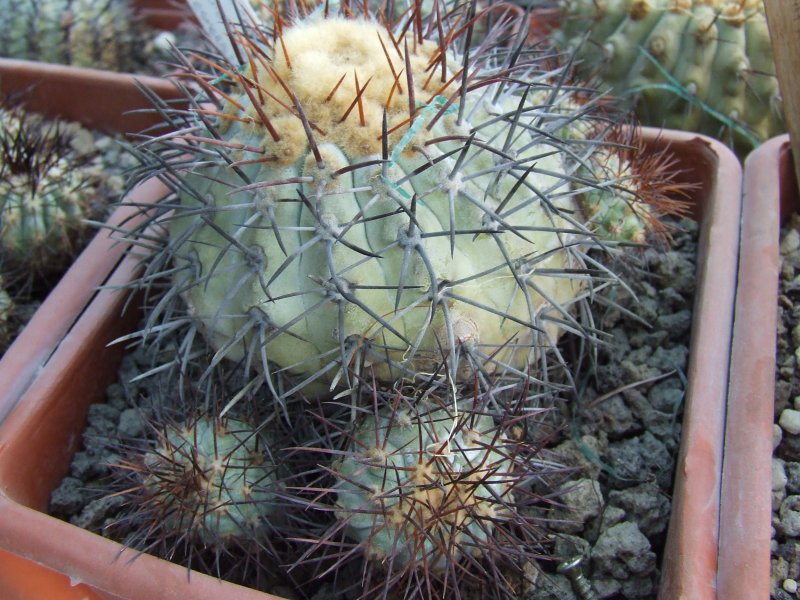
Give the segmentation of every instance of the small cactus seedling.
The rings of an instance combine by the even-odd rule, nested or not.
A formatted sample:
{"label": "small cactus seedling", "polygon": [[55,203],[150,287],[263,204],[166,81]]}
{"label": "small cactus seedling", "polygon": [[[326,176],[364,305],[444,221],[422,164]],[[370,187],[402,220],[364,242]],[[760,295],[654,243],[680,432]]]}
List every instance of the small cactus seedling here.
{"label": "small cactus seedling", "polygon": [[[289,25],[277,23],[274,37],[248,30],[230,37],[241,63],[212,62],[210,74],[187,68],[186,76],[204,91],[190,112],[163,109],[176,133],[142,145],[145,175],[157,174],[176,189],[178,200],[165,203],[160,223],[169,226],[170,240],[143,279],[150,283],[161,269],[173,277],[172,301],[182,297],[188,313],[222,356],[261,366],[271,380],[276,371],[293,375],[296,385],[272,392],[283,398],[313,382],[346,385],[369,370],[382,382],[429,369],[447,354],[453,377],[463,381],[479,368],[484,376],[526,377],[531,364],[543,379],[549,376],[548,355],[565,329],[593,337],[576,314],[593,289],[614,283],[614,275],[589,255],[591,248],[606,247],[581,209],[580,196],[616,199],[619,179],[607,179],[610,169],[582,169],[600,148],[611,152],[610,132],[617,128],[583,90],[568,85],[564,69],[549,69],[553,58],[508,41],[509,19],[501,19],[479,45],[471,44],[476,4],[436,5],[426,21],[417,10],[396,30],[363,16],[316,16]],[[640,174],[626,171],[625,203],[652,200],[639,185]],[[647,223],[630,238],[644,239]],[[148,326],[159,322],[156,310]]]}
{"label": "small cactus seedling", "polygon": [[562,0],[561,29],[552,34],[556,45],[577,52],[581,71],[586,77],[595,77],[615,95],[635,98],[639,118],[645,124],[700,132],[732,142],[743,151],[785,130],[763,1],[759,0],[639,0],[624,2],[581,0]]}
{"label": "small cactus seedling", "polygon": [[42,274],[58,269],[71,262],[76,251],[78,238],[86,228],[84,220],[91,216],[102,177],[99,168],[74,152],[71,143],[72,135],[67,128],[58,123],[48,122],[35,115],[29,115],[17,109],[2,109],[0,113],[0,257],[6,270],[18,269],[29,274]]}
{"label": "small cactus seedling", "polygon": [[133,9],[128,0],[0,0],[0,14],[5,15],[0,24],[0,55],[11,58],[24,59],[117,71],[133,70],[142,63],[142,57],[138,56],[147,41],[141,23],[135,18]]}
{"label": "small cactus seedling", "polygon": [[[325,470],[331,481],[327,489],[324,483],[311,487],[316,496],[308,503],[311,509],[331,511],[324,499],[331,500],[337,522],[317,540],[306,538],[311,548],[298,562],[322,563],[321,571],[330,572],[353,560],[367,561],[359,570],[363,578],[356,593],[361,598],[413,597],[430,598],[460,597],[472,590],[490,590],[484,597],[516,597],[509,582],[522,572],[522,565],[545,554],[544,527],[529,509],[535,502],[545,503],[531,493],[530,482],[546,474],[554,475],[560,466],[536,458],[536,450],[526,440],[525,426],[535,420],[532,415],[505,413],[497,424],[480,400],[463,399],[450,403],[426,385],[407,386],[405,390],[373,391],[373,408],[362,408],[353,428],[337,424],[330,429],[340,432],[341,448],[332,451],[334,464]],[[317,556],[329,554],[328,562]]]}
{"label": "small cactus seedling", "polygon": [[120,465],[134,479],[134,484],[127,492],[133,494],[132,503],[135,512],[129,518],[146,521],[144,528],[138,534],[146,542],[153,538],[172,539],[185,537],[203,547],[220,548],[256,539],[265,528],[265,519],[278,510],[273,489],[275,467],[268,457],[269,448],[264,434],[242,421],[231,418],[196,417],[184,423],[162,425],[155,446],[134,459]]}

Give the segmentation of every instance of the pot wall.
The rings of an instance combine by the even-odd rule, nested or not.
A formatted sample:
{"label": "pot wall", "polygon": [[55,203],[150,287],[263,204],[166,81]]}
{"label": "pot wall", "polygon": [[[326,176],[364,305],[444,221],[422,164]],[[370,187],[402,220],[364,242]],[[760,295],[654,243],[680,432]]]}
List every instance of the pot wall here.
{"label": "pot wall", "polygon": [[[140,315],[131,309],[120,319],[127,296],[112,286],[129,280],[136,272],[137,262],[126,257],[57,350],[0,431],[0,510],[5,515],[0,524],[0,549],[11,550],[92,587],[101,597],[149,600],[276,598],[192,572],[148,555],[138,555],[116,543],[43,514],[51,491],[59,483],[77,446],[88,405],[103,399],[104,386],[115,378],[122,349],[107,349],[106,344],[134,326]],[[741,169],[733,154],[719,142],[692,134],[644,130],[646,143],[652,151],[668,146],[678,154],[683,180],[699,184],[690,196],[695,215],[702,223],[698,264],[698,283],[681,446],[660,598],[715,599],[720,483],[722,460],[724,416],[738,246]]]}
{"label": "pot wall", "polygon": [[724,456],[720,524],[719,577],[719,597],[734,600],[770,597],[770,553],[772,502],[772,466],[778,287],[780,263],[780,221],[799,209],[800,203],[788,134],[767,141],[751,154],[745,161],[740,262],[736,298]]}
{"label": "pot wall", "polygon": [[[124,114],[151,106],[140,85],[165,98],[178,98],[174,84],[159,79],[0,58],[0,97],[25,98],[29,109],[51,118],[60,117],[81,122],[84,126],[112,133],[136,132],[160,122],[162,117],[154,113]],[[61,341],[72,327],[120,259],[124,248],[104,231],[95,237],[45,300],[35,315],[0,360],[0,424],[12,410],[19,399],[35,381]],[[74,586],[60,573],[42,568],[9,552],[0,551],[0,587],[4,599],[83,598],[90,600],[96,598],[86,586]],[[47,434],[48,427],[70,432],[69,436],[75,435],[71,428],[83,428],[82,417],[65,403],[62,424],[58,420],[34,419],[33,439],[40,439]],[[37,444],[29,446],[31,460],[40,460],[26,478],[31,489],[48,484],[50,469],[57,467],[58,461],[37,452]],[[168,190],[153,180],[135,191],[133,196],[147,202],[160,197]],[[109,225],[118,225],[134,215],[129,210],[116,212],[109,221]],[[72,454],[77,440],[67,438],[60,451]],[[2,545],[8,551],[17,551],[17,540]]]}

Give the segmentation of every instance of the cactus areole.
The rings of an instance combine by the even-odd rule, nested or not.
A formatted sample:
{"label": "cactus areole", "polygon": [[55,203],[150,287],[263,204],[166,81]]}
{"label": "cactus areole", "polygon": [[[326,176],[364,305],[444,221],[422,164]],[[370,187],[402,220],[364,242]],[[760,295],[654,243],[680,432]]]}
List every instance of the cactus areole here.
{"label": "cactus areole", "polygon": [[594,224],[581,213],[579,198],[589,190],[615,197],[618,180],[596,181],[584,167],[612,126],[591,116],[591,105],[576,100],[580,92],[562,83],[563,72],[542,70],[537,61],[489,38],[472,48],[454,49],[457,36],[470,36],[463,23],[433,40],[424,39],[422,23],[395,33],[367,18],[310,18],[280,30],[274,40],[241,34],[237,43],[242,65],[215,64],[217,78],[202,76],[207,104],[198,103],[157,167],[178,192],[179,203],[171,207],[169,255],[176,257],[175,288],[188,304],[190,314],[223,356],[291,373],[302,383],[348,384],[349,374],[367,369],[379,380],[392,380],[403,372],[426,372],[448,355],[452,374],[462,379],[478,365],[490,373],[523,374],[552,347],[563,329],[581,330],[573,308],[591,292],[597,270],[587,261],[586,248],[597,243]]}

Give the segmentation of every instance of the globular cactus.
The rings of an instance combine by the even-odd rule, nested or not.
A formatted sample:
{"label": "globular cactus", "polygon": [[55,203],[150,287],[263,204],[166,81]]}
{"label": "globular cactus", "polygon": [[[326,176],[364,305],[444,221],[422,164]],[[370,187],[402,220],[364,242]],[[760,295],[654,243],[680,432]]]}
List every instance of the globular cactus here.
{"label": "globular cactus", "polygon": [[[212,66],[218,76],[188,71],[204,92],[192,111],[181,113],[163,107],[177,133],[141,146],[145,174],[158,174],[178,192],[178,201],[165,203],[162,222],[169,227],[170,242],[152,264],[144,282],[163,269],[173,276],[173,290],[159,307],[164,314],[176,315],[168,300],[184,299],[187,312],[223,356],[262,367],[270,378],[278,372],[294,375],[296,386],[272,390],[282,398],[312,382],[352,385],[351,374],[370,372],[381,381],[392,381],[401,374],[428,371],[447,354],[452,378],[463,379],[476,372],[525,377],[532,367],[544,380],[549,377],[548,355],[565,329],[592,337],[576,315],[582,302],[615,278],[609,270],[597,269],[589,250],[604,246],[581,208],[580,197],[595,190],[612,199],[621,180],[609,179],[602,169],[582,170],[592,156],[606,145],[616,127],[583,92],[565,83],[565,74],[526,49],[496,43],[511,23],[500,21],[480,44],[472,47],[472,2],[437,19],[410,18],[402,30],[392,31],[368,18],[328,16],[280,27],[276,39],[251,33],[234,36],[241,65],[221,62]],[[625,174],[626,200],[644,204],[654,196],[639,188],[640,173]],[[159,321],[155,310],[149,326]]]}
{"label": "globular cactus", "polygon": [[5,15],[0,25],[0,55],[11,58],[24,59],[117,71],[134,70],[143,63],[142,50],[147,42],[147,37],[128,0],[0,0],[0,14]]}
{"label": "globular cactus", "polygon": [[58,123],[47,122],[36,116],[26,114],[18,109],[0,110],[0,253],[5,269],[23,269],[37,274],[59,268],[73,259],[77,239],[85,227],[84,220],[88,215],[99,174],[94,168],[85,166],[84,161],[72,151],[70,134]]}
{"label": "globular cactus", "polygon": [[223,549],[254,542],[267,531],[266,520],[279,510],[273,487],[276,467],[270,457],[269,439],[265,433],[239,419],[199,416],[180,423],[160,424],[155,444],[145,452],[135,454],[117,466],[125,475],[125,491],[131,508],[125,512],[125,518],[134,520],[141,525],[133,535],[139,537],[128,541],[135,546],[147,546],[161,540],[168,549],[170,540],[187,539],[199,548]]}
{"label": "globular cactus", "polygon": [[732,142],[744,153],[765,139],[785,131],[779,91],[762,0],[562,0],[561,28],[552,34],[555,45],[568,50],[577,50],[580,71],[587,77],[597,77],[599,85],[619,96],[635,98],[638,115],[643,124],[700,132]]}
{"label": "globular cactus", "polygon": [[526,427],[535,423],[526,401],[502,415],[492,416],[485,397],[450,399],[445,385],[438,390],[421,381],[387,390],[371,390],[373,406],[360,408],[355,424],[349,427],[330,418],[331,430],[339,432],[341,446],[327,451],[308,444],[307,452],[329,452],[335,461],[322,469],[327,474],[308,490],[307,513],[333,511],[336,520],[327,531],[304,536],[309,548],[292,568],[315,564],[320,573],[337,568],[341,573],[352,560],[362,579],[347,597],[378,598],[403,597],[446,598],[463,596],[517,598],[512,581],[521,578],[525,564],[546,553],[546,528],[531,506],[546,507],[550,501],[532,492],[531,481],[559,477],[562,467],[541,457],[528,439]]}
{"label": "globular cactus", "polygon": [[439,572],[447,565],[462,558],[464,552],[478,556],[493,535],[495,524],[508,518],[514,467],[513,459],[505,453],[502,440],[495,439],[496,429],[491,416],[427,408],[414,408],[389,406],[363,420],[354,433],[346,450],[346,458],[334,462],[337,517],[345,523],[349,536],[362,545],[365,553],[375,560],[383,562],[390,558],[398,570],[423,564]]}

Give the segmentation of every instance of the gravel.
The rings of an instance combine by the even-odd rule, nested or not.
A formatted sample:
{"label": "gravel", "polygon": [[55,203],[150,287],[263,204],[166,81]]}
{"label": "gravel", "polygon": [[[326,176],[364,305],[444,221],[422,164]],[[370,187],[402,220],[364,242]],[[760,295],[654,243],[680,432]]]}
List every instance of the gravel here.
{"label": "gravel", "polygon": [[800,358],[800,215],[794,215],[781,232],[781,274],[779,286],[775,404],[775,419],[773,475],[772,599],[777,600],[799,599],[797,580],[800,576],[800,377],[797,372],[798,362]]}

